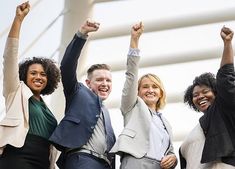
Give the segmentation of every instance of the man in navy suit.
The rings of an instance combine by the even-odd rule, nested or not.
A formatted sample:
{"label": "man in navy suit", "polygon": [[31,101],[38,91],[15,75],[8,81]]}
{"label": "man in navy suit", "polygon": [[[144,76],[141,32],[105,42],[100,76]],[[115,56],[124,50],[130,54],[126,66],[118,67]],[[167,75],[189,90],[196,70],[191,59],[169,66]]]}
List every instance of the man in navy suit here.
{"label": "man in navy suit", "polygon": [[115,138],[110,120],[109,113],[102,103],[103,100],[107,99],[112,89],[112,78],[109,66],[105,64],[97,64],[93,65],[88,69],[86,83],[88,87],[84,86],[81,82],[78,82],[76,75],[77,64],[82,49],[90,32],[96,32],[99,28],[99,23],[88,21],[86,21],[81,27],[68,46],[61,62],[61,72],[62,80],[66,102],[65,111],[65,115],[58,126],[55,130],[50,139],[61,152],[61,154],[57,163],[60,169],[113,169],[115,165],[114,155],[110,154],[109,151],[115,143]]}

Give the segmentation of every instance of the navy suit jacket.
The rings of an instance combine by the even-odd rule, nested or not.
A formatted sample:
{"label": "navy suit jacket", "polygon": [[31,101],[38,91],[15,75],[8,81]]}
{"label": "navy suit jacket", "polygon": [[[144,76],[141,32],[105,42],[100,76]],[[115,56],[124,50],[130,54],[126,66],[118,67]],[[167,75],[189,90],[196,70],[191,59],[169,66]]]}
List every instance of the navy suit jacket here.
{"label": "navy suit jacket", "polygon": [[[50,140],[55,146],[58,149],[62,152],[59,159],[57,163],[59,168],[63,168],[64,161],[63,161],[66,156],[64,150],[67,148],[79,148],[86,144],[90,138],[101,114],[101,110],[102,102],[100,98],[93,92],[77,80],[77,76],[76,72],[79,58],[81,51],[86,41],[87,40],[78,37],[76,33],[74,37],[66,49],[65,53],[60,66],[66,104],[65,109],[65,115],[51,136]],[[115,168],[115,158],[113,154],[109,154],[109,159],[111,160],[112,168]]]}
{"label": "navy suit jacket", "polygon": [[65,111],[65,115],[55,130],[50,139],[56,146],[61,151],[65,148],[78,148],[87,143],[93,132],[95,126],[100,115],[102,102],[99,97],[89,89],[77,80],[76,72],[78,61],[82,48],[85,44],[86,40],[79,37],[76,34],[66,49],[66,50],[63,58],[61,62],[61,73],[64,92],[66,102]]}

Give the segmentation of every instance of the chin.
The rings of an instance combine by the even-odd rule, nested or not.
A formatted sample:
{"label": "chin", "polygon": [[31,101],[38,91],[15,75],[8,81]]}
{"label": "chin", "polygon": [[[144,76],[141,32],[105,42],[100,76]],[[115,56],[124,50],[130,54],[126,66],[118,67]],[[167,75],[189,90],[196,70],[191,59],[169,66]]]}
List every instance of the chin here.
{"label": "chin", "polygon": [[103,101],[107,99],[107,97],[103,98],[105,97],[101,97],[102,102]]}
{"label": "chin", "polygon": [[102,99],[100,100],[104,100],[107,99],[108,96],[98,96]]}
{"label": "chin", "polygon": [[199,111],[205,113],[205,111],[208,109],[206,108],[202,109],[199,109]]}

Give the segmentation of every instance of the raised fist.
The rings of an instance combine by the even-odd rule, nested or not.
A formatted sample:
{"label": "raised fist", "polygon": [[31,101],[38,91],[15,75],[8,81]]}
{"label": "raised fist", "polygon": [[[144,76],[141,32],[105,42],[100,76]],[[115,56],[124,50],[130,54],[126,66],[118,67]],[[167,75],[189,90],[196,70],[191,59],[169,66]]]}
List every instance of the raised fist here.
{"label": "raised fist", "polygon": [[220,34],[224,42],[225,41],[231,41],[233,37],[234,32],[229,28],[228,28],[224,26],[221,30],[221,33]]}
{"label": "raised fist", "polygon": [[16,11],[16,17],[20,19],[22,21],[27,14],[29,13],[30,9],[30,5],[28,1],[27,2],[20,4],[22,5],[17,6]]}
{"label": "raised fist", "polygon": [[140,37],[144,30],[144,27],[141,21],[140,23],[136,24],[133,26],[132,25],[131,34],[132,38],[137,38],[138,39]]}
{"label": "raised fist", "polygon": [[100,25],[100,23],[89,20],[88,20],[81,26],[80,31],[82,34],[88,34],[90,32],[94,32],[98,30]]}

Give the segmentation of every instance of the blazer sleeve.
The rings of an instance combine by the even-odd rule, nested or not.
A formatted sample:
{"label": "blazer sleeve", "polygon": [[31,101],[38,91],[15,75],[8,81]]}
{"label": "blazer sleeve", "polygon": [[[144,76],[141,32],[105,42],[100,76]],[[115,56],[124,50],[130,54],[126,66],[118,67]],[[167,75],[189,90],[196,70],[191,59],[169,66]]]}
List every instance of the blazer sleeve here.
{"label": "blazer sleeve", "polygon": [[131,110],[134,106],[137,100],[138,84],[138,66],[140,58],[139,56],[128,56],[127,59],[127,67],[126,74],[125,72],[126,77],[124,85],[122,92],[121,105],[121,110],[123,114],[124,115]]}
{"label": "blazer sleeve", "polygon": [[61,62],[61,66],[60,66],[62,81],[63,86],[65,95],[69,95],[74,89],[77,83],[77,76],[76,72],[79,58],[83,47],[86,41],[86,40],[79,37],[78,37],[76,33],[66,49],[65,53]]}
{"label": "blazer sleeve", "polygon": [[18,70],[19,72],[18,59],[18,52],[19,40],[15,38],[8,38],[6,42],[6,44],[3,57],[3,95],[6,99],[7,95],[17,90],[18,87],[20,83],[19,75]]}
{"label": "blazer sleeve", "polygon": [[233,106],[234,108],[235,102],[235,78],[234,65],[232,64],[229,64],[225,65],[219,69],[217,74],[216,79],[217,95],[222,98],[222,100],[226,102],[227,104]]}

